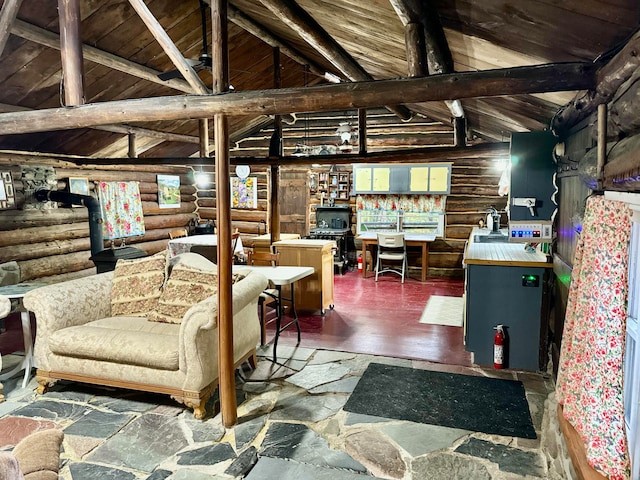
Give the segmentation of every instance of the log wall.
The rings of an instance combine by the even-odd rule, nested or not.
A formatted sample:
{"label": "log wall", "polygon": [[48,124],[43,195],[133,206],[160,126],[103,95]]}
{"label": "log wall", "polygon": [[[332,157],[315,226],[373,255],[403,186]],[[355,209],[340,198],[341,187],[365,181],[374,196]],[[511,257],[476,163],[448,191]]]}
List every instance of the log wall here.
{"label": "log wall", "polygon": [[[29,195],[25,195],[21,165],[54,167],[58,190],[66,190],[68,177],[87,177],[91,190],[97,181],[139,181],[146,232],[143,236],[127,238],[126,244],[139,248],[150,254],[163,250],[167,245],[169,230],[189,225],[195,217],[196,211],[195,196],[196,190],[193,184],[191,168],[178,166],[150,166],[129,164],[96,168],[95,166],[79,167],[64,159],[41,156],[10,154],[0,154],[0,171],[11,171],[16,195],[16,209],[0,210],[0,263],[17,262],[21,275],[21,281],[34,281],[55,282],[93,274],[96,269],[90,258],[91,254],[89,236],[88,211],[83,207],[72,207],[42,208],[46,204],[38,204]],[[157,174],[180,175],[181,208],[168,209],[159,208]],[[105,240],[104,247],[109,248],[111,243]]]}

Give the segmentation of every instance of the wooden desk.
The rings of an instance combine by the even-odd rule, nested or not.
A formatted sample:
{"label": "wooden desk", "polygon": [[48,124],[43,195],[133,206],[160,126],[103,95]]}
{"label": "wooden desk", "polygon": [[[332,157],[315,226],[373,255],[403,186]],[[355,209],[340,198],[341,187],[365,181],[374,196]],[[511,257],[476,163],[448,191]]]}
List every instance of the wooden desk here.
{"label": "wooden desk", "polygon": [[[435,240],[436,236],[432,234],[419,234],[405,233],[405,242],[407,246],[420,246],[422,255],[421,256],[422,265],[421,272],[421,281],[426,283],[428,272],[428,244]],[[366,278],[367,266],[367,257],[366,255],[369,245],[377,245],[377,233],[373,232],[368,232],[360,234],[357,238],[362,241],[363,278]]]}

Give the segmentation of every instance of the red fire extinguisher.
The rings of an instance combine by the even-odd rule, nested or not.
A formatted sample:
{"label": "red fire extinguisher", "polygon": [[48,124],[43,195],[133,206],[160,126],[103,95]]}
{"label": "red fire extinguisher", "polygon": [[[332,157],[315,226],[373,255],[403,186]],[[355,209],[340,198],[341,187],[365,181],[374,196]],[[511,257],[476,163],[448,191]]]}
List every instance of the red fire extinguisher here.
{"label": "red fire extinguisher", "polygon": [[494,336],[494,369],[504,369],[504,349],[505,337],[503,329],[503,325],[498,325],[493,329],[497,330]]}
{"label": "red fire extinguisher", "polygon": [[363,263],[362,256],[363,255],[359,254],[358,259],[357,266],[358,264],[358,271],[361,272],[363,268]]}

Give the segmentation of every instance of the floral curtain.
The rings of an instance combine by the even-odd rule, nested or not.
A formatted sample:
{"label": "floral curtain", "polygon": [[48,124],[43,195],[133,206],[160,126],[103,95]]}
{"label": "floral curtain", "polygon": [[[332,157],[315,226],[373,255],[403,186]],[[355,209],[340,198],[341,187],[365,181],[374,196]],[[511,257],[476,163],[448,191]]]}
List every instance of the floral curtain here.
{"label": "floral curtain", "polygon": [[592,196],[587,201],[582,230],[576,249],[566,311],[556,392],[559,403],[563,404],[564,416],[581,436],[584,443],[589,464],[612,480],[629,479],[630,463],[626,438],[623,404],[623,361],[625,345],[626,309],[628,281],[628,257],[631,228],[631,211],[625,203],[605,199],[601,196]]}
{"label": "floral curtain", "polygon": [[98,187],[102,218],[103,218],[103,238],[110,240],[144,234],[145,230],[142,207],[140,196],[138,182],[99,182]]}

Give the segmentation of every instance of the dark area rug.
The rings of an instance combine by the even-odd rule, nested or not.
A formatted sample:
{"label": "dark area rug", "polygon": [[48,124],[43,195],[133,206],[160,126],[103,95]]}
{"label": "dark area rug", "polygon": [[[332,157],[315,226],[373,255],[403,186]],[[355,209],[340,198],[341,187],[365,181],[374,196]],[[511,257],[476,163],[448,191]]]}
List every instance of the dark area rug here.
{"label": "dark area rug", "polygon": [[483,433],[535,439],[536,435],[531,418],[524,388],[521,382],[517,381],[413,369],[395,366],[371,363],[360,380],[343,409],[348,412],[469,430]]}

